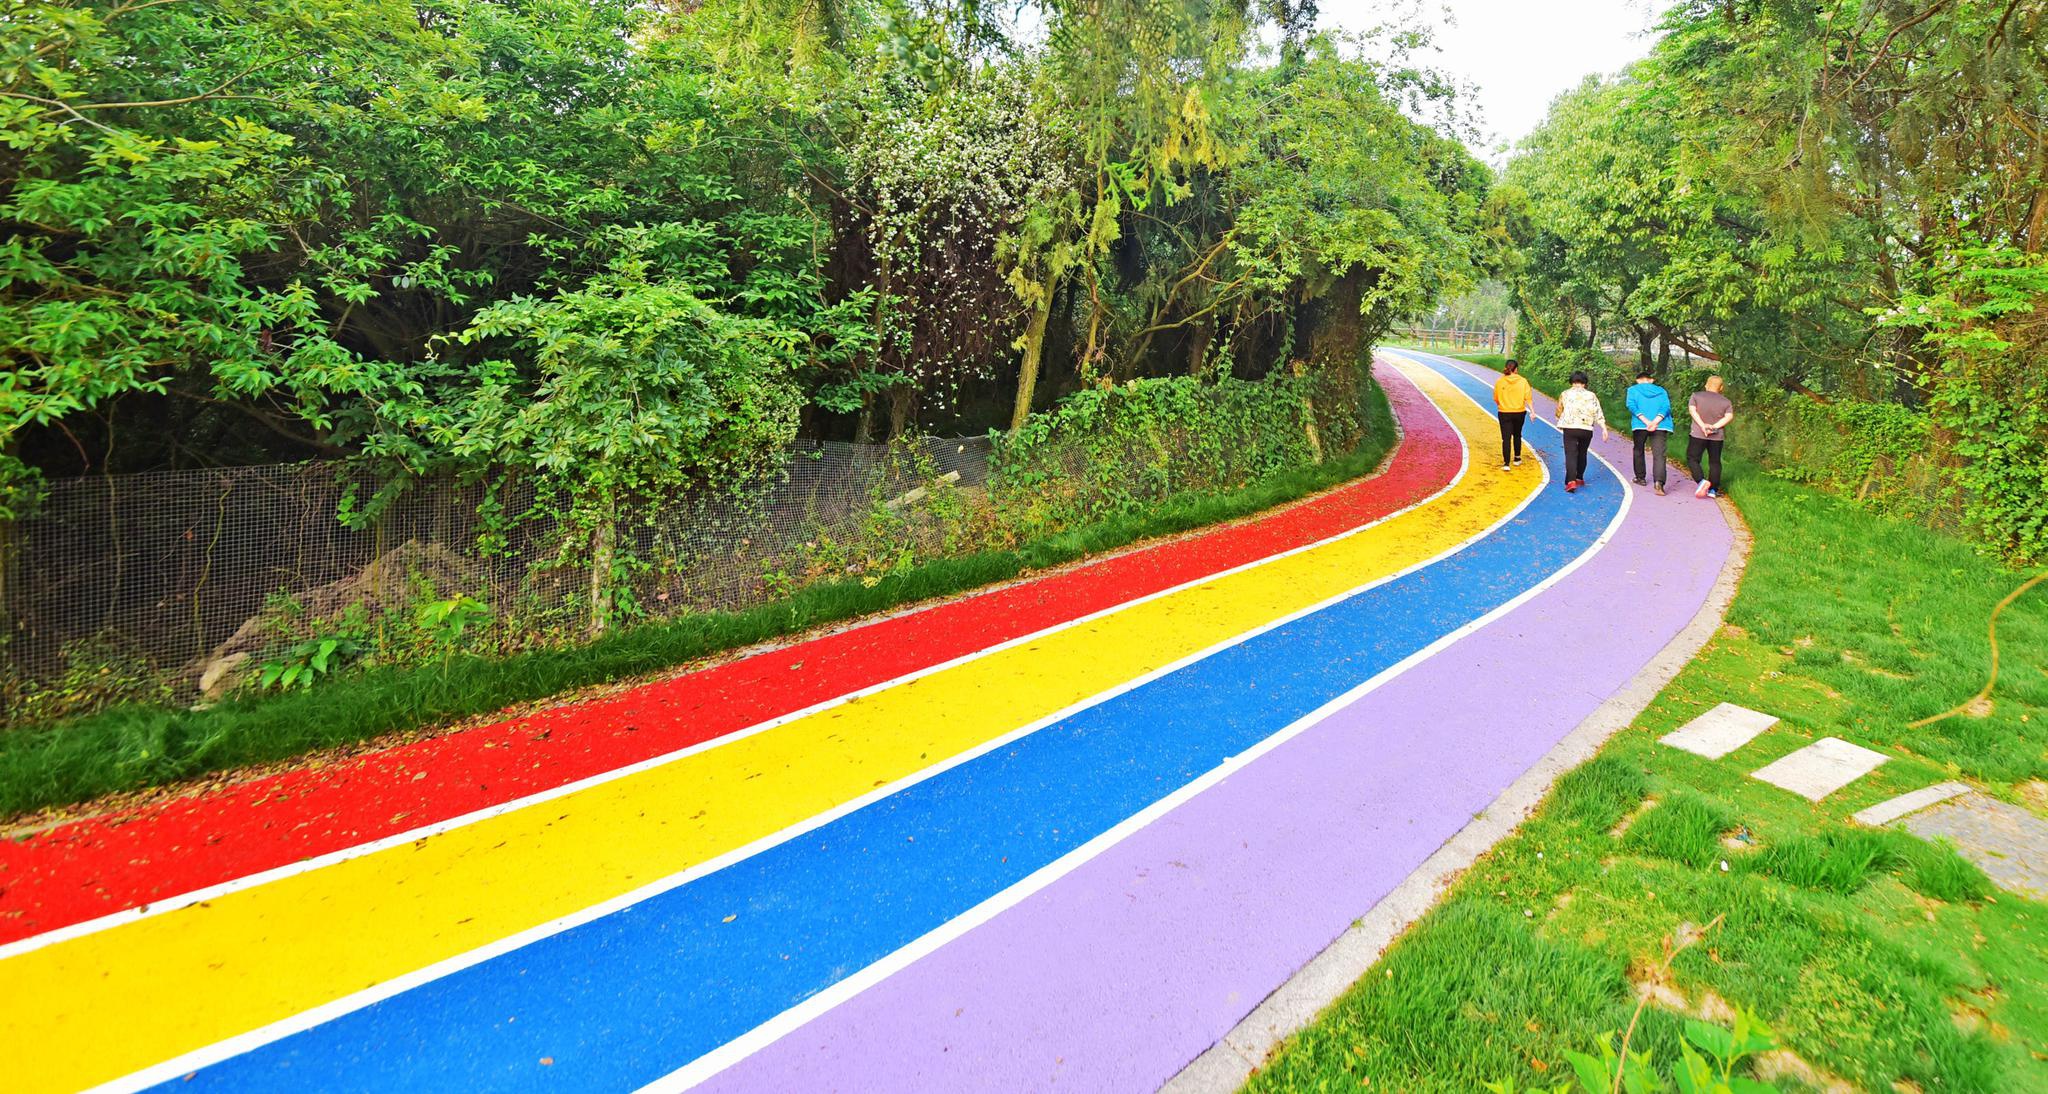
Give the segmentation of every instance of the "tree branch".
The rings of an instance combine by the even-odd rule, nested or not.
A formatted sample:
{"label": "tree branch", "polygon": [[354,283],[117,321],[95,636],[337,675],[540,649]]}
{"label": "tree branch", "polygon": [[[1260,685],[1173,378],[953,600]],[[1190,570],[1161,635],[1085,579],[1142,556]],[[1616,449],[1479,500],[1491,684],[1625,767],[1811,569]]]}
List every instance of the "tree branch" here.
{"label": "tree branch", "polygon": [[1986,43],[1986,54],[1994,52],[1998,42],[2004,38],[2011,19],[2019,5],[2019,0],[2010,0],[2000,19]]}
{"label": "tree branch", "polygon": [[221,406],[235,411],[256,422],[277,435],[330,457],[349,456],[350,450],[342,446],[291,430],[272,413],[246,403],[181,390],[174,386],[166,389],[170,394],[190,400]]}
{"label": "tree branch", "polygon": [[[182,105],[216,97],[232,85],[260,70],[280,64],[306,54],[310,50],[300,50],[293,53],[259,62],[230,77],[206,92],[194,95],[160,100],[79,105],[78,110],[93,110],[160,107]],[[262,98],[258,96],[232,96],[236,98]]]}
{"label": "tree branch", "polygon": [[1885,57],[1898,35],[1932,17],[1949,4],[1950,0],[1937,0],[1927,8],[1893,27],[1865,67],[1843,90],[1844,95],[1854,91]]}

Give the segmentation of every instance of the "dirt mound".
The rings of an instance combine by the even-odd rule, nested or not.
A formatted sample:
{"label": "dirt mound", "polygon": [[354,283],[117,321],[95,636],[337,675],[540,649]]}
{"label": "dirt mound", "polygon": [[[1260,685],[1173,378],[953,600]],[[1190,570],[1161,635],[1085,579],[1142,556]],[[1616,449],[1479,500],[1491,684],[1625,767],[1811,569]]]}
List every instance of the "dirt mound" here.
{"label": "dirt mound", "polygon": [[479,567],[442,545],[407,540],[354,573],[297,595],[295,608],[268,607],[245,620],[229,637],[189,667],[184,678],[208,701],[220,698],[256,668],[254,658],[284,630],[286,619],[330,620],[360,607],[370,621],[408,610],[423,592],[433,598],[480,592],[483,584]]}

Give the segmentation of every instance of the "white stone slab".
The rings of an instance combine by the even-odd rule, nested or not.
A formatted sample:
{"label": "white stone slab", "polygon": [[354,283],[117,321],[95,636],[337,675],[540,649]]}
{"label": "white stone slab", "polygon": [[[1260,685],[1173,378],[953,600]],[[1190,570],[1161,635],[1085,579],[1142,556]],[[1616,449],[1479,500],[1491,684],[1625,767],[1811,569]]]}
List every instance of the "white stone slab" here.
{"label": "white stone slab", "polygon": [[1711,759],[1719,759],[1752,740],[1778,722],[1778,717],[1729,703],[1723,702],[1662,738],[1661,743]]}
{"label": "white stone slab", "polygon": [[1834,737],[1827,736],[1754,772],[1753,777],[1817,801],[1838,790],[1873,770],[1887,760],[1887,756]]}
{"label": "white stone slab", "polygon": [[1852,819],[1857,823],[1874,827],[1887,825],[1900,818],[1971,791],[1970,785],[1953,781],[1938,784],[1906,793],[1869,807],[1853,815]]}

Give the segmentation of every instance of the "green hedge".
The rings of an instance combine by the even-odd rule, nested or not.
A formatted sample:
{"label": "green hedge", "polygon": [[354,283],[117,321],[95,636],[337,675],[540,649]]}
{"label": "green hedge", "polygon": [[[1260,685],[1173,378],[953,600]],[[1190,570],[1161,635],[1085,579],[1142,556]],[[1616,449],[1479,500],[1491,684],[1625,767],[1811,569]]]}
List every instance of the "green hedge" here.
{"label": "green hedge", "polygon": [[1930,415],[1898,404],[1847,400],[1824,403],[1809,397],[1771,393],[1752,393],[1744,396],[1746,415],[1735,424],[1735,443],[1765,466],[1772,475],[1845,497],[1883,513],[1928,524],[1952,533],[1962,532],[1962,487],[1953,467],[1943,462]]}
{"label": "green hedge", "polygon": [[1349,454],[1364,438],[1363,376],[1359,369],[1316,369],[1297,376],[1279,372],[1263,380],[1208,380],[1185,376],[1135,380],[1122,385],[1081,390],[1011,434],[996,436],[991,461],[991,496],[997,507],[1029,532],[1134,512],[1180,493],[1234,490],[1274,473]]}

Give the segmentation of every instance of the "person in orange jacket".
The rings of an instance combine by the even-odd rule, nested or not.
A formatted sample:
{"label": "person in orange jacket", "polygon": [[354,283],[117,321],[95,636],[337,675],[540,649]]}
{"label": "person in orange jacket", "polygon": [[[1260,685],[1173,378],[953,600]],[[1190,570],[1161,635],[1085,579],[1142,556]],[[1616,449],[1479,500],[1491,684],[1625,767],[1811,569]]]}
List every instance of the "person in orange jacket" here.
{"label": "person in orange jacket", "polygon": [[1522,460],[1522,437],[1531,404],[1531,385],[1519,373],[1519,364],[1515,359],[1505,361],[1502,378],[1494,384],[1493,393],[1497,408],[1502,445],[1503,471],[1509,471],[1511,465],[1518,466]]}

